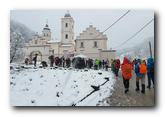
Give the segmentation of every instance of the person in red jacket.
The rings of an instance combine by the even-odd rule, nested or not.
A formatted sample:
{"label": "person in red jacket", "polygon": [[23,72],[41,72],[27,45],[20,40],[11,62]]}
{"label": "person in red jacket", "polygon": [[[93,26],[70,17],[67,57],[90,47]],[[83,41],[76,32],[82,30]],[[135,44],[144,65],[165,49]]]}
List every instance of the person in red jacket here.
{"label": "person in red jacket", "polygon": [[130,61],[129,62],[128,58],[124,57],[123,64],[122,62],[121,69],[123,79],[123,83],[125,88],[125,92],[126,94],[129,90],[129,81],[132,76],[132,65]]}

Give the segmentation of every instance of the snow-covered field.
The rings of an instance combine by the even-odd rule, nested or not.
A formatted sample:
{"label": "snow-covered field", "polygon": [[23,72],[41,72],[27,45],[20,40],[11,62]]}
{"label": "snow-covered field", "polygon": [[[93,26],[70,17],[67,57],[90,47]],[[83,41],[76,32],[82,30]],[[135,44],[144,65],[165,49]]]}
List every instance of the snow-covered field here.
{"label": "snow-covered field", "polygon": [[[71,68],[67,69],[68,68],[57,68],[53,67],[53,68],[48,67],[44,69],[45,68],[33,68],[32,66],[28,66],[22,67],[19,65],[13,64],[15,65],[11,65],[12,69],[10,71],[10,97],[11,105],[14,106],[74,106],[98,106],[98,102],[99,103],[105,98],[111,95],[115,81],[113,75],[110,71],[108,72],[107,72],[103,70],[89,70],[87,69],[83,70],[79,70]],[[94,91],[94,89],[90,86],[99,86],[99,90]]]}

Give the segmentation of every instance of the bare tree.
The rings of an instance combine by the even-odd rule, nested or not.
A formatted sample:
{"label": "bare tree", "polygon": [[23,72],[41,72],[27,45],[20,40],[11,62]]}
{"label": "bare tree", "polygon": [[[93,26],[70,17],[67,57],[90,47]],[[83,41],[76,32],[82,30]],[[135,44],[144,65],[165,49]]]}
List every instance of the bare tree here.
{"label": "bare tree", "polygon": [[13,61],[19,60],[23,57],[24,53],[23,55],[23,50],[24,40],[21,34],[16,32],[11,31],[10,34],[10,63],[14,62]]}

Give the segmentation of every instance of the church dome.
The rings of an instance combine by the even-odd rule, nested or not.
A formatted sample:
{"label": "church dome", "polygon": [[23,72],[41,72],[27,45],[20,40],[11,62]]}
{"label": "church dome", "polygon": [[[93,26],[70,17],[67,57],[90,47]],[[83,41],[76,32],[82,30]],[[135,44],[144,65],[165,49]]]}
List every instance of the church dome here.
{"label": "church dome", "polygon": [[64,16],[65,17],[71,17],[70,12],[69,14],[69,10]]}
{"label": "church dome", "polygon": [[50,30],[49,26],[48,25],[47,23],[43,29],[44,30]]}

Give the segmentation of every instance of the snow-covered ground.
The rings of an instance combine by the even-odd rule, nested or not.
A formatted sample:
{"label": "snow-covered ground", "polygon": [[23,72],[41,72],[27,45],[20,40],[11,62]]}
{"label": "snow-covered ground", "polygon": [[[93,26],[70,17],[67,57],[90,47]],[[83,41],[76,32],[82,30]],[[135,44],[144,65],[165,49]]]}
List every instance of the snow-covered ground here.
{"label": "snow-covered ground", "polygon": [[[10,84],[10,97],[11,105],[14,106],[74,106],[72,105],[79,106],[95,106],[101,101],[105,98],[111,95],[115,81],[113,75],[109,70],[109,72],[102,70],[79,70],[71,68],[67,69],[68,68],[57,68],[53,67],[53,68],[48,67],[44,69],[45,68],[33,68],[32,66],[28,66],[22,67],[19,65],[13,64],[15,65],[11,65],[12,69],[10,71],[10,79],[11,77]],[[96,86],[100,86],[98,91],[94,91],[92,90],[94,90],[91,86],[91,85]],[[103,78],[109,78],[109,82],[108,80]],[[89,93],[93,92],[92,91],[94,92],[91,94]],[[91,95],[87,96],[89,94],[90,94]],[[84,99],[82,98],[87,97]]]}

